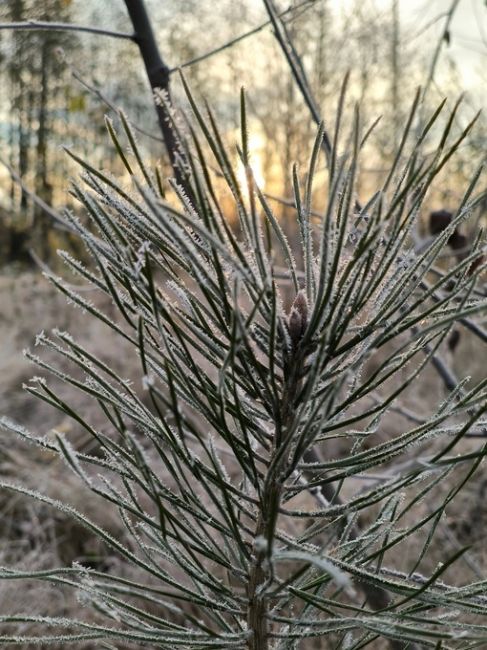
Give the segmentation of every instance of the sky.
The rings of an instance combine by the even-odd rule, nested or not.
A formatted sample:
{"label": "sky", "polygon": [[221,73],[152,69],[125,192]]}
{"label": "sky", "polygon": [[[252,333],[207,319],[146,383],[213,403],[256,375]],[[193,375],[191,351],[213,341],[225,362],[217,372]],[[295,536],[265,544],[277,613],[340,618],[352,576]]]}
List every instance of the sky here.
{"label": "sky", "polygon": [[[483,0],[460,0],[456,9],[450,28],[451,38],[450,46],[445,48],[445,52],[454,59],[467,87],[471,88],[479,83],[479,74],[484,69],[487,62],[487,6]],[[399,0],[402,15],[405,20],[424,24],[438,15],[447,11],[452,4],[452,0]],[[437,23],[431,31],[436,37],[440,35],[445,23],[445,19]]]}
{"label": "sky", "polygon": [[[450,45],[443,45],[442,54],[452,58],[455,63],[467,90],[476,91],[483,72],[484,76],[484,84],[487,84],[487,78],[484,71],[487,60],[487,5],[485,0],[459,0],[450,25]],[[414,26],[418,31],[439,16],[448,13],[453,4],[453,0],[398,0],[402,19],[406,25]],[[442,17],[424,33],[435,37],[435,44],[440,37],[445,27],[446,17]],[[392,0],[377,0],[385,8],[391,5]]]}
{"label": "sky", "polygon": [[[476,92],[481,92],[485,88],[478,88],[483,76],[484,87],[487,87],[487,4],[485,0],[459,0],[450,27],[451,42],[449,46],[443,45],[442,56],[447,55],[453,59],[462,78],[466,89]],[[418,43],[423,44],[429,41],[438,42],[445,25],[445,17],[440,16],[447,13],[453,4],[453,0],[398,0],[402,26],[404,31],[411,30],[413,34],[420,32],[430,24],[432,25],[423,32],[422,36],[417,37]],[[386,12],[391,11],[393,0],[375,0],[376,5]],[[330,0],[336,11],[351,4],[356,0]]]}

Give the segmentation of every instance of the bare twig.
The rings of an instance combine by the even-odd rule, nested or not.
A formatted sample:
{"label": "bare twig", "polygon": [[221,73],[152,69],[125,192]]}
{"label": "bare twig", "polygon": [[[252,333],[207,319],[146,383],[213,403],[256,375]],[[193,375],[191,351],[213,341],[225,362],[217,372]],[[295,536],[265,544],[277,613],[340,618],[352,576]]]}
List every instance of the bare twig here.
{"label": "bare twig", "polygon": [[[242,41],[260,32],[272,24],[271,20],[267,20],[254,28],[244,33],[207,52],[170,69],[168,74],[172,74],[177,71],[199,63],[212,57],[220,53]],[[279,14],[280,19],[287,18],[287,22],[291,22],[297,17],[299,9],[307,9],[314,4],[317,0],[304,0],[303,2],[291,6]]]}
{"label": "bare twig", "polygon": [[[264,196],[269,199],[286,206],[290,207],[295,208],[296,206],[295,200],[277,196],[278,195],[271,194],[267,192],[264,192]],[[312,216],[321,219],[323,218],[323,214],[311,209],[310,214]]]}
{"label": "bare twig", "polygon": [[[113,112],[118,113],[119,109],[102,91],[97,85],[88,83],[81,75],[79,71],[69,62],[65,61],[74,79],[79,82],[82,86],[106,105]],[[132,120],[128,120],[133,129],[139,133],[156,141],[160,142],[164,142],[164,139],[140,127],[134,122]]]}
{"label": "bare twig", "polygon": [[422,94],[422,98],[425,98],[434,79],[435,71],[443,45],[448,39],[449,31],[451,23],[460,0],[452,0],[449,10],[445,14],[446,18],[440,39],[439,39],[432,58],[428,75]]}
{"label": "bare twig", "polygon": [[[414,412],[402,406],[393,403],[388,406],[389,411],[394,412],[400,415],[406,419],[417,424],[423,424],[427,421],[424,418],[420,417]],[[367,396],[372,400],[374,404],[380,404],[381,402],[380,395],[375,394]]]}
{"label": "bare twig", "polygon": [[403,42],[409,43],[422,35],[439,21],[443,18],[448,16],[448,12],[441,12],[419,28],[420,29]]}
{"label": "bare twig", "polygon": [[[469,552],[467,552],[462,555],[461,559],[478,579],[485,579],[484,574],[481,568]],[[460,550],[463,546],[454,533],[448,523],[441,521],[440,526],[446,538],[454,548],[456,550]]]}
{"label": "bare twig", "polygon": [[485,342],[487,342],[487,331],[477,324],[469,319],[465,318],[460,318],[459,321],[463,326],[474,334],[479,338]]}
{"label": "bare twig", "polygon": [[[484,342],[487,342],[487,331],[470,319],[468,318],[462,317],[457,320],[466,328],[473,333]],[[440,295],[436,292],[432,292],[431,297],[433,301],[438,302],[442,299]],[[419,286],[426,291],[430,290],[429,285],[425,281],[421,281]]]}
{"label": "bare twig", "polygon": [[31,21],[0,23],[0,30],[25,31],[73,31],[93,34],[134,41],[134,33],[122,32],[100,28],[69,23],[65,23],[45,21],[29,20]]}
{"label": "bare twig", "polygon": [[[438,354],[436,353],[431,356],[431,362],[437,373],[443,382],[448,391],[453,391],[458,384],[458,379],[443,358]],[[425,345],[423,350],[425,354],[429,354],[431,351],[431,346]],[[411,331],[415,331],[413,327]]]}
{"label": "bare twig", "polygon": [[[285,24],[275,8],[272,0],[263,0],[274,29],[275,36],[288,63],[291,69],[292,74],[299,88],[303,98],[309,109],[314,122],[318,125],[323,121],[315,99],[313,96],[305,71],[298,54],[295,49]],[[331,157],[332,146],[326,129],[323,134],[322,147],[325,152],[327,160]]]}

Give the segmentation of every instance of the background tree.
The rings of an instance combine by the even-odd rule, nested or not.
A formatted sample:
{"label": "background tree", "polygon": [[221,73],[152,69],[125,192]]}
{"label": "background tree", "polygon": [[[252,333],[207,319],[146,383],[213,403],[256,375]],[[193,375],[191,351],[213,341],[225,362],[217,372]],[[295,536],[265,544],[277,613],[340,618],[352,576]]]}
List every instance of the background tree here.
{"label": "background tree", "polygon": [[[14,39],[3,31],[4,73],[15,95],[5,95],[4,102],[15,101],[28,107],[21,112],[23,125],[15,125],[4,140],[15,167],[31,189],[52,194],[54,203],[66,203],[65,194],[58,191],[72,167],[66,167],[60,143],[93,150],[101,164],[118,164],[100,137],[95,142],[91,133],[103,131],[103,113],[109,109],[104,99],[125,110],[131,122],[160,139],[143,68],[134,43],[127,39],[114,39],[81,33],[74,39],[57,32],[51,37],[45,32],[16,32]],[[233,138],[239,81],[252,89],[249,100],[254,137],[254,163],[266,178],[268,193],[290,200],[290,160],[306,165],[303,152],[312,140],[306,109],[296,92],[285,62],[274,39],[262,6],[220,2],[218,22],[214,22],[209,4],[186,1],[178,4],[178,12],[151,1],[147,5],[161,53],[170,73],[176,105],[188,109],[174,70],[180,65],[190,63],[184,70],[195,92],[201,96],[220,98],[215,110],[224,131]],[[292,40],[310,79],[312,91],[329,125],[335,120],[333,104],[326,101],[336,96],[347,67],[351,67],[351,93],[366,100],[364,120],[382,114],[383,128],[365,165],[369,173],[361,179],[364,190],[384,173],[384,162],[390,161],[399,123],[405,116],[394,96],[411,97],[416,86],[429,76],[438,38],[443,44],[433,70],[434,83],[428,83],[427,107],[449,88],[455,94],[463,82],[448,70],[449,46],[442,37],[448,16],[429,12],[420,23],[405,22],[401,3],[391,2],[389,8],[370,0],[367,5],[351,2],[338,7],[326,0],[295,2],[289,8],[279,7],[292,33]],[[28,0],[10,0],[2,5],[4,20],[26,17],[58,16],[85,25],[104,25],[130,34],[130,20],[123,3],[38,2],[30,13]],[[24,55],[14,49],[33,47],[39,56],[28,57],[27,66],[38,65],[42,55],[46,57],[51,45],[41,44],[52,37],[64,45],[64,64],[50,53],[47,83],[60,100],[64,91],[65,105],[44,112],[46,125],[53,132],[37,155],[38,139],[27,131],[30,118],[37,124],[42,97],[43,79],[38,70],[25,85],[14,70]],[[472,147],[482,149],[485,129],[483,125],[460,153],[456,173],[460,182],[471,174]],[[140,150],[167,173],[169,169],[161,141],[138,132]],[[5,219],[21,224],[20,212],[25,213],[28,198],[17,193],[13,204],[4,200]],[[456,6],[449,31],[450,48],[458,42],[455,26]],[[460,197],[431,196],[431,208],[439,208],[435,201],[453,203]],[[44,149],[48,171],[32,174]],[[77,58],[71,48],[80,43],[86,55]],[[275,203],[278,213],[285,217],[288,205]],[[34,97],[38,105],[33,114],[29,108]],[[480,98],[472,96],[473,110]],[[253,34],[243,39],[238,38],[250,30]],[[277,121],[276,116],[287,115],[286,119]],[[8,77],[10,68],[16,81]],[[211,57],[204,55],[217,49]],[[238,40],[229,47],[224,44]]]}
{"label": "background tree", "polygon": [[[50,203],[54,200],[53,193],[57,178],[63,174],[58,149],[65,135],[65,124],[69,108],[66,104],[66,77],[57,55],[58,48],[69,49],[73,54],[79,44],[76,37],[62,32],[21,32],[4,36],[3,47],[4,51],[3,70],[7,77],[11,93],[6,95],[9,124],[10,162],[20,175],[45,202]],[[30,237],[43,257],[47,255],[49,222],[41,209],[30,204],[26,192],[12,185],[10,196],[10,209],[12,213],[8,259],[15,259],[26,254],[24,244]],[[42,0],[36,3],[25,0],[14,0],[9,3],[4,3],[1,9],[0,19],[21,22],[27,20],[56,20],[68,22],[72,19],[71,3],[64,0]]]}

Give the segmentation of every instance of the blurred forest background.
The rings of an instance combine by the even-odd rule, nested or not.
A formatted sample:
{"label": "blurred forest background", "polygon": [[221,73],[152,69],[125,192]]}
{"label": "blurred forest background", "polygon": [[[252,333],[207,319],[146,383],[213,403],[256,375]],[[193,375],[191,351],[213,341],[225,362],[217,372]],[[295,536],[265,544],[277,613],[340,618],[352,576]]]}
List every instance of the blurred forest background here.
{"label": "blurred forest background", "polygon": [[[66,190],[73,169],[62,147],[68,146],[95,166],[118,173],[117,155],[105,131],[104,114],[116,117],[113,108],[123,109],[138,131],[140,146],[148,161],[169,174],[148,85],[138,49],[131,40],[75,31],[20,31],[3,28],[0,32],[0,145],[0,267],[15,263],[32,264],[31,249],[44,261],[56,264],[54,252],[67,237],[29,196],[29,190],[54,207],[77,209]],[[446,95],[452,104],[461,92],[465,93],[464,106],[455,126],[459,132],[487,99],[487,9],[483,0],[295,0],[289,5],[279,6],[325,121],[331,126],[340,85],[347,70],[351,71],[351,98],[360,101],[365,125],[382,115],[381,126],[371,140],[366,164],[361,170],[361,189],[373,188],[391,161],[417,86],[423,86],[425,115]],[[220,0],[216,15],[214,3],[200,0],[181,0],[174,4],[149,0],[147,4],[164,62],[171,68],[171,88],[175,106],[186,108],[176,68],[181,66],[196,96],[208,98],[230,143],[235,140],[238,121],[238,93],[241,85],[247,86],[251,112],[250,128],[254,171],[284,220],[292,213],[284,201],[291,196],[290,169],[294,161],[305,164],[316,129],[272,32],[263,4],[255,0],[240,2]],[[79,24],[127,33],[132,32],[124,2],[91,0],[4,0],[0,5],[0,23],[9,24],[33,20]],[[444,208],[454,210],[465,183],[486,146],[487,118],[485,114],[455,160],[455,168],[430,198],[432,209]],[[24,183],[25,190],[12,178],[5,164],[17,173]]]}

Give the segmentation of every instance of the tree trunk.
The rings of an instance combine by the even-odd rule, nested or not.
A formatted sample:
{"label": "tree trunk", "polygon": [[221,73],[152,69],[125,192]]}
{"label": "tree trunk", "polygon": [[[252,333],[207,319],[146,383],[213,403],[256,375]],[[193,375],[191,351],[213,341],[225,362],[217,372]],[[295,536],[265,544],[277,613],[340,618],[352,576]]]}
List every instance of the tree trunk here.
{"label": "tree trunk", "polygon": [[[171,104],[170,82],[170,75],[168,66],[162,60],[155,38],[147,11],[144,0],[125,0],[127,10],[134,29],[134,39],[139,48],[144,64],[150,85],[153,91],[160,90],[166,98],[168,103]],[[165,106],[155,100],[155,105],[160,129],[162,134],[169,158],[177,183],[182,186],[189,198],[193,200],[193,193],[187,180],[186,159],[184,148],[178,138],[171,124],[170,116]]]}

